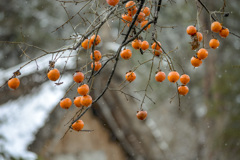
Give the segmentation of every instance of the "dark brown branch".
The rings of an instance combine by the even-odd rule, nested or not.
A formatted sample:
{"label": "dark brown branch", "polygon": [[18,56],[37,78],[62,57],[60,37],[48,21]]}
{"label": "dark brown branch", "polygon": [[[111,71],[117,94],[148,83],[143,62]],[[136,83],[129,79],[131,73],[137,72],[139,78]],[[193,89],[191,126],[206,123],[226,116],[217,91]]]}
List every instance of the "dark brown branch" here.
{"label": "dark brown branch", "polygon": [[158,18],[158,14],[160,11],[162,0],[159,0],[157,7],[157,10],[155,15],[154,16],[154,25],[156,25]]}

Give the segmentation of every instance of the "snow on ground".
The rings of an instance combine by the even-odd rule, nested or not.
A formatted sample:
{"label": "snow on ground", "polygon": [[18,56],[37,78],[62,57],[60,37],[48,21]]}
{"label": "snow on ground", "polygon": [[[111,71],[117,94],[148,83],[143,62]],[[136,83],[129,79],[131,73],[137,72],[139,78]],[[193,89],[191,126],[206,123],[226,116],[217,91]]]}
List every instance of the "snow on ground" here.
{"label": "snow on ground", "polygon": [[[53,82],[49,81],[43,84],[42,84],[40,88],[32,90],[32,94],[21,97],[16,100],[12,101],[8,101],[8,102],[0,106],[0,136],[3,136],[0,140],[0,144],[1,152],[7,153],[15,158],[22,158],[31,160],[36,159],[37,156],[33,153],[28,151],[27,147],[34,139],[34,135],[40,127],[42,127],[49,114],[59,101],[64,95],[66,91],[68,84],[64,83],[60,86],[53,85]],[[67,81],[70,82],[72,81],[72,75],[64,76],[65,78],[61,79],[65,82]],[[0,156],[0,160],[3,160],[4,158]]]}

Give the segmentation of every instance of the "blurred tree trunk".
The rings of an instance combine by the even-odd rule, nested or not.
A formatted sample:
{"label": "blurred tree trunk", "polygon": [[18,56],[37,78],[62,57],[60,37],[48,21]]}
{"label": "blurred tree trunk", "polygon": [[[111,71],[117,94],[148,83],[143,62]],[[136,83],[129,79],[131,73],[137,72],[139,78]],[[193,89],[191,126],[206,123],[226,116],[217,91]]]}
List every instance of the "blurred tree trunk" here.
{"label": "blurred tree trunk", "polygon": [[[234,77],[235,75],[232,68],[230,71],[226,74],[226,69],[230,67],[226,65],[231,65],[231,61],[233,62],[235,61],[231,58],[226,59],[224,55],[229,54],[230,51],[226,49],[227,45],[226,39],[221,38],[218,34],[214,33],[214,37],[220,41],[220,48],[213,50],[214,49],[209,49],[209,55],[205,62],[205,72],[203,84],[204,88],[204,93],[205,101],[208,107],[207,125],[206,129],[207,141],[210,142],[207,147],[207,159],[217,159],[221,160],[228,159],[238,159],[239,155],[237,153],[240,149],[235,142],[240,139],[240,134],[237,136],[233,136],[240,132],[230,127],[233,124],[238,124],[230,121],[234,116],[228,108],[232,108],[230,106],[235,104],[233,97],[235,97],[232,91],[230,91],[234,88],[229,89],[229,83],[235,83],[231,79],[227,78],[229,80],[225,81],[225,75],[228,77],[230,73]],[[217,7],[221,8],[224,7],[224,2],[227,6],[226,9],[230,8],[230,4],[225,1],[213,1],[201,0],[211,11]],[[203,30],[208,30],[208,33],[212,31],[210,29],[211,23],[209,20],[210,16],[204,9],[201,15],[201,23],[204,27]],[[225,23],[230,19],[224,16],[225,22],[219,17],[223,14],[217,14],[218,20],[223,24],[231,27],[231,23]],[[204,38],[206,48],[210,48],[209,47],[208,43],[211,38],[213,38],[210,33],[209,36]],[[227,90],[230,92],[222,92],[222,90]],[[231,3],[231,5],[238,5],[235,3]],[[229,37],[234,38],[231,34]],[[234,17],[233,19],[239,19]],[[235,137],[234,140],[231,138]],[[229,96],[230,98],[226,98]],[[230,143],[234,141],[234,143]],[[236,132],[236,134],[233,133]]]}

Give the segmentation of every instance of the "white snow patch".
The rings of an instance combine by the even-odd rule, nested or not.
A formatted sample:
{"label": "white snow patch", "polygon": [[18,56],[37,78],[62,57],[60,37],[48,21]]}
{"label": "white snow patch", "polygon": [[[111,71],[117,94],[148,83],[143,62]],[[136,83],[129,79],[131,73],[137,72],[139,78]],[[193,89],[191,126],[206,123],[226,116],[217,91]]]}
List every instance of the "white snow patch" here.
{"label": "white snow patch", "polygon": [[[44,125],[44,122],[47,118],[49,114],[58,103],[60,99],[64,96],[68,83],[64,83],[59,86],[53,85],[53,82],[48,81],[43,84],[38,88],[38,92],[36,92],[36,88],[32,90],[34,93],[21,97],[16,100],[9,101],[6,103],[0,106],[1,111],[0,114],[0,134],[3,138],[0,139],[0,146],[1,152],[6,153],[14,157],[15,158],[22,158],[28,160],[33,160],[37,158],[36,154],[27,150],[27,146],[34,140],[34,135],[38,130],[38,129]],[[72,77],[70,74],[63,77],[61,81],[68,82],[72,82]],[[4,159],[0,154],[0,160]],[[10,157],[5,157],[8,159]]]}
{"label": "white snow patch", "polygon": [[240,103],[240,94],[236,96],[236,102],[239,103]]}
{"label": "white snow patch", "polygon": [[196,110],[196,115],[201,118],[202,117],[206,115],[207,113],[207,107],[204,105],[197,107]]}
{"label": "white snow patch", "polygon": [[120,46],[118,43],[114,42],[107,42],[105,46],[107,48],[109,49],[107,50],[111,50],[115,52],[116,52]]}

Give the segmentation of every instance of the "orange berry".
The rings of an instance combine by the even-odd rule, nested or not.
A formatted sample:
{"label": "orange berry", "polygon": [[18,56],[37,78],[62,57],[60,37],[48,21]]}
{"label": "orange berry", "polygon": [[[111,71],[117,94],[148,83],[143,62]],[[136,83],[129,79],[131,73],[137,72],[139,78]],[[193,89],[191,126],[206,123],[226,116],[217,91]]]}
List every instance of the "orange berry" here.
{"label": "orange berry", "polygon": [[137,39],[136,38],[133,42],[132,40],[132,47],[135,49],[140,49],[141,48],[141,44],[142,44],[141,40]]}
{"label": "orange berry", "polygon": [[71,99],[69,98],[64,98],[66,99],[62,99],[60,102],[60,107],[64,109],[69,109],[71,107],[72,103]]}
{"label": "orange berry", "polygon": [[123,49],[125,50],[121,51],[120,55],[123,59],[127,60],[131,58],[132,54],[131,50],[129,49]]}
{"label": "orange berry", "polygon": [[13,89],[17,89],[18,88],[20,84],[20,80],[17,78],[11,78],[8,82],[8,84],[9,88]]}
{"label": "orange berry", "polygon": [[149,43],[147,41],[143,41],[141,45],[141,49],[143,50],[147,50],[149,47]]}
{"label": "orange berry", "polygon": [[[95,50],[94,53],[94,57],[95,61],[99,61],[102,57],[101,52],[97,50]],[[93,60],[93,54],[91,52],[90,58]]]}
{"label": "orange berry", "polygon": [[132,22],[132,17],[128,15],[124,14],[123,13],[122,18],[124,20],[121,20],[125,23],[129,23]]}
{"label": "orange berry", "polygon": [[136,6],[134,9],[130,10],[128,10],[128,15],[132,17],[136,14],[137,10]]}
{"label": "orange berry", "polygon": [[82,130],[84,126],[84,122],[81,120],[77,120],[76,122],[72,124],[72,129],[78,131]]}
{"label": "orange berry", "polygon": [[[90,43],[93,44],[94,40],[95,40],[95,46],[96,45],[97,45],[101,42],[101,38],[98,34],[97,37],[96,36],[97,35],[93,35],[90,40]],[[95,37],[96,37],[96,41],[95,38]],[[90,48],[90,47],[89,46],[89,48]]]}
{"label": "orange berry", "polygon": [[89,95],[84,95],[83,97],[82,95],[81,101],[80,101],[82,105],[87,107],[91,105],[92,103],[92,97]]}
{"label": "orange berry", "polygon": [[213,22],[211,25],[211,29],[212,31],[218,33],[221,29],[222,31],[222,25],[217,21]]}
{"label": "orange berry", "polygon": [[136,115],[139,120],[145,120],[147,116],[147,111],[138,111]]}
{"label": "orange berry", "polygon": [[154,56],[160,56],[162,53],[163,52],[161,48],[159,50],[155,50],[152,52],[156,55]]}
{"label": "orange berry", "polygon": [[178,89],[178,93],[181,95],[185,95],[189,92],[189,88],[187,86],[183,85],[181,86],[179,86]]}
{"label": "orange berry", "polygon": [[82,107],[81,100],[82,96],[77,96],[79,97],[75,97],[74,101],[74,105],[77,107]]}
{"label": "orange berry", "polygon": [[134,72],[130,71],[127,73],[126,73],[125,77],[127,81],[131,82],[135,80],[136,78],[136,74]]}
{"label": "orange berry", "polygon": [[186,31],[187,33],[187,34],[191,35],[195,35],[197,31],[196,29],[197,28],[192,25],[191,25],[189,26],[188,26]]}
{"label": "orange berry", "polygon": [[229,29],[227,28],[223,28],[225,29],[220,30],[219,34],[222,38],[226,38],[229,34]]}
{"label": "orange berry", "polygon": [[161,49],[161,43],[159,41],[157,45],[156,42],[154,42],[151,47],[153,47],[151,48],[157,50]]}
{"label": "orange berry", "polygon": [[187,74],[183,74],[182,76],[181,74],[180,81],[183,85],[186,85],[188,82],[189,84],[190,78]]}
{"label": "orange berry", "polygon": [[49,80],[54,81],[58,80],[60,76],[60,71],[59,73],[58,69],[55,68],[55,69],[50,70],[47,75],[49,79]]}
{"label": "orange berry", "polygon": [[119,2],[119,0],[106,0],[107,2],[110,6],[114,6],[118,4]]}
{"label": "orange berry", "polygon": [[125,6],[128,11],[132,11],[132,10],[136,9],[136,5],[134,1],[130,1],[128,2],[127,2]]}
{"label": "orange berry", "polygon": [[194,67],[198,67],[202,64],[202,60],[199,59],[195,57],[192,57],[191,59],[191,63]]}
{"label": "orange berry", "polygon": [[142,10],[145,15],[145,16],[149,16],[150,14],[150,9],[147,7],[146,7]]}
{"label": "orange berry", "polygon": [[203,37],[202,33],[198,32],[197,31],[196,35],[198,39],[199,42],[201,42],[203,38]]}
{"label": "orange berry", "polygon": [[84,74],[81,72],[76,72],[73,76],[73,80],[78,83],[81,83],[84,79]]}
{"label": "orange berry", "polygon": [[144,21],[145,19],[145,14],[142,12],[140,12],[137,18],[137,21],[140,22]]}
{"label": "orange berry", "polygon": [[[101,69],[102,65],[99,61],[95,61],[95,64],[94,71],[97,71]],[[93,70],[93,63],[91,63],[91,67]]]}
{"label": "orange berry", "polygon": [[208,51],[206,49],[202,48],[197,52],[197,55],[198,59],[204,60],[204,59],[208,57]]}
{"label": "orange berry", "polygon": [[[146,20],[141,23],[141,28],[142,28],[149,22]],[[146,30],[150,28],[151,27],[150,23],[144,30]]]}
{"label": "orange berry", "polygon": [[165,80],[166,76],[164,72],[160,71],[158,71],[155,76],[155,80],[159,82],[163,82]]}
{"label": "orange berry", "polygon": [[214,49],[218,48],[218,47],[220,44],[220,42],[216,39],[211,39],[209,42],[209,46]]}
{"label": "orange berry", "polygon": [[81,85],[80,87],[78,87],[77,91],[80,95],[84,95],[83,96],[88,94],[89,92],[89,86],[86,84]]}
{"label": "orange berry", "polygon": [[168,75],[168,80],[173,83],[177,82],[179,78],[180,77],[178,72],[174,71],[171,71]]}
{"label": "orange berry", "polygon": [[84,49],[88,49],[91,48],[92,44],[89,39],[85,39],[82,43],[83,44],[81,44]]}

